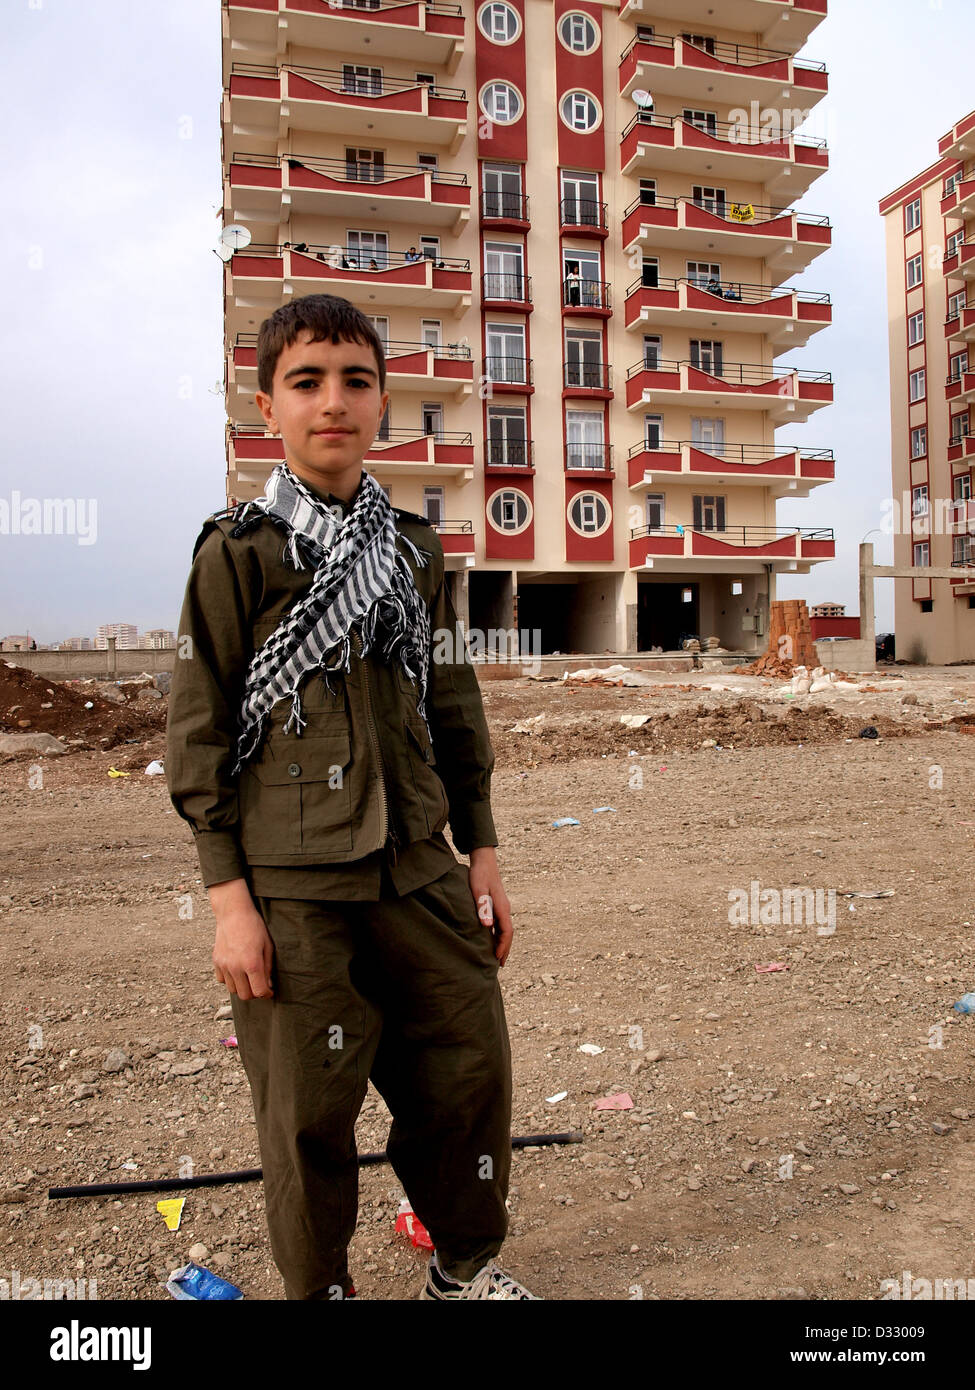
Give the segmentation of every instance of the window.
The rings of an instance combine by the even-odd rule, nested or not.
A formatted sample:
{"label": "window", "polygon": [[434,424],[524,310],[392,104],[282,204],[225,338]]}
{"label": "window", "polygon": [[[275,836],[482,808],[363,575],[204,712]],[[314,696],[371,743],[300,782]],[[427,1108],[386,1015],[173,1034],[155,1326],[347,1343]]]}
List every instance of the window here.
{"label": "window", "polygon": [[436,180],[438,169],[438,156],[435,154],[427,154],[419,153],[417,156],[417,165],[422,169],[430,172],[434,180]]}
{"label": "window", "polygon": [[484,245],[484,297],[490,299],[525,301],[526,288],[523,270],[523,246],[519,243],[486,241]]}
{"label": "window", "polygon": [[444,420],[442,403],[436,402],[422,402],[421,411],[422,432],[426,435],[433,435],[438,442],[442,442]]}
{"label": "window", "polygon": [[654,26],[645,24],[638,24],[636,27],[636,37],[638,41],[645,42],[653,42],[655,35]]}
{"label": "window", "polygon": [[646,450],[656,451],[661,448],[663,437],[663,416],[659,414],[647,414],[644,418],[644,446]]}
{"label": "window", "polygon": [[726,529],[725,522],[726,500],[724,496],[718,496],[694,495],[693,500],[693,529],[707,531],[722,531]]}
{"label": "window", "polygon": [[351,229],[346,234],[347,257],[359,269],[377,268],[381,270],[388,268],[388,234],[367,230],[363,231]]}
{"label": "window", "polygon": [[953,499],[956,501],[964,501],[969,500],[972,496],[972,480],[970,472],[957,475],[953,478]]}
{"label": "window", "polygon": [[571,500],[568,511],[568,519],[573,529],[585,535],[595,535],[606,529],[610,520],[610,512],[606,500],[598,493],[579,493]]}
{"label": "window", "polygon": [[970,565],[975,563],[975,537],[968,535],[962,535],[953,537],[953,565]]}
{"label": "window", "polygon": [[725,422],[723,418],[707,418],[691,417],[691,444],[700,451],[723,459],[725,450]]}
{"label": "window", "polygon": [[481,109],[495,124],[510,124],[517,120],[521,114],[522,108],[521,98],[516,89],[507,82],[496,81],[489,84],[484,90],[481,96]]}
{"label": "window", "polygon": [[567,225],[581,225],[599,227],[603,224],[602,209],[599,197],[600,187],[598,176],[593,174],[563,171],[561,176],[562,222]]}
{"label": "window", "polygon": [[945,257],[949,258],[957,254],[960,247],[964,244],[965,238],[964,228],[948,236],[946,242]]}
{"label": "window", "polygon": [[440,320],[422,319],[421,324],[421,341],[428,346],[439,348],[442,342],[442,324]]}
{"label": "window", "polygon": [[607,384],[605,365],[602,360],[602,334],[598,331],[567,329],[565,336],[565,354],[564,383],[566,387],[606,388]]}
{"label": "window", "polygon": [[713,187],[694,185],[693,190],[693,200],[695,204],[710,213],[722,218],[726,217],[726,190]]}
{"label": "window", "polygon": [[929,505],[928,484],[915,485],[912,489],[912,517],[920,517],[927,516],[929,511]]}
{"label": "window", "polygon": [[508,532],[517,532],[523,530],[528,524],[531,517],[531,510],[527,496],[518,490],[508,488],[495,493],[488,502],[488,517],[497,530]]}
{"label": "window", "polygon": [[524,467],[531,465],[531,451],[527,440],[526,413],[523,408],[490,405],[488,409],[487,462],[492,465]]}
{"label": "window", "polygon": [[907,285],[908,289],[912,288],[922,283],[922,256],[919,254],[907,260]]}
{"label": "window", "polygon": [[655,288],[659,285],[659,261],[657,257],[651,257],[643,256],[641,266],[641,282],[644,287]]}
{"label": "window", "polygon": [[970,423],[968,411],[950,418],[950,441],[953,445],[963,438],[968,437],[970,433]]}
{"label": "window", "polygon": [[950,176],[945,180],[943,192],[943,197],[950,196],[956,189],[962,178],[961,172],[956,172]]}
{"label": "window", "polygon": [[919,197],[905,206],[905,233],[909,233],[919,227],[921,223],[921,201]]}
{"label": "window", "polygon": [[924,315],[923,310],[910,316],[908,320],[908,335],[909,345],[914,345],[921,342],[924,336]]}
{"label": "window", "polygon": [[720,264],[690,261],[686,263],[687,273],[687,279],[694,285],[700,288],[706,288],[716,285],[720,286],[721,269]]}
{"label": "window", "polygon": [[593,20],[586,14],[578,12],[569,12],[563,16],[559,24],[559,36],[564,46],[575,53],[586,54],[593,52],[599,43],[599,32]]}
{"label": "window", "polygon": [[665,523],[664,519],[665,513],[665,494],[646,493],[646,523],[648,530],[655,531],[663,530]]}
{"label": "window", "polygon": [[491,41],[502,44],[511,42],[518,34],[520,25],[517,13],[512,7],[504,3],[493,3],[483,6],[478,16],[478,23],[483,35]]}
{"label": "window", "polygon": [[346,166],[345,179],[351,181],[381,181],[384,177],[384,153],[380,150],[347,147],[345,152]]}
{"label": "window", "polygon": [[719,342],[703,340],[690,340],[691,365],[696,368],[712,376],[721,377],[723,369],[723,345]]}
{"label": "window", "polygon": [[963,373],[967,371],[967,350],[952,356],[949,360],[949,381],[956,381],[960,379]]}
{"label": "window", "polygon": [[521,219],[527,215],[523,208],[522,185],[522,171],[520,165],[485,164],[483,168],[483,202],[485,215],[489,217],[507,217]]}
{"label": "window", "polygon": [[423,235],[419,239],[419,249],[423,256],[436,262],[440,260],[440,240],[438,236]]}
{"label": "window", "polygon": [[949,320],[959,317],[962,311],[966,306],[967,291],[960,291],[950,296],[948,300],[948,314],[947,316]]}
{"label": "window", "polygon": [[658,335],[644,335],[643,342],[643,355],[644,367],[651,370],[659,370],[662,356],[662,337]]}
{"label": "window", "polygon": [[643,205],[655,205],[656,201],[656,180],[641,178],[639,184],[639,191],[640,203]]}
{"label": "window", "polygon": [[924,456],[927,451],[927,433],[926,426],[920,426],[911,430],[911,456],[913,460]]}
{"label": "window", "polygon": [[582,133],[592,131],[597,127],[600,117],[599,109],[593,97],[584,91],[570,91],[562,99],[560,106],[560,114],[563,121],[569,128]]}
{"label": "window", "polygon": [[603,470],[609,465],[604,430],[604,414],[600,411],[566,410],[566,463],[569,468],[588,468]]}
{"label": "window", "polygon": [[684,121],[694,126],[698,129],[712,136],[717,135],[717,117],[716,113],[685,108],[682,114]]}
{"label": "window", "polygon": [[926,378],[925,369],[922,368],[910,374],[910,378],[909,397],[911,402],[916,402],[924,398],[925,394],[925,382]]}
{"label": "window", "polygon": [[915,542],[913,546],[913,565],[917,567],[928,567],[930,564],[930,546],[928,541]]}
{"label": "window", "polygon": [[444,521],[444,488],[427,486],[424,490],[423,505],[423,516],[433,524],[438,524]]}
{"label": "window", "polygon": [[351,64],[343,64],[343,74],[342,91],[351,93],[381,96],[383,92],[382,68],[365,65]]}
{"label": "window", "polygon": [[716,42],[714,37],[694,34],[685,32],[680,35],[683,40],[698,48],[702,49],[710,55],[714,57],[716,50],[715,46]]}

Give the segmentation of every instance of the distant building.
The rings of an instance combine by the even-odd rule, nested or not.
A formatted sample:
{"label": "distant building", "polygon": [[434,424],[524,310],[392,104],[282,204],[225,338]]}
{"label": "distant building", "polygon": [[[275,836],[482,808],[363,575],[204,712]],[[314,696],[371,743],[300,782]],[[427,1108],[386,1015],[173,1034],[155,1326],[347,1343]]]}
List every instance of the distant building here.
{"label": "distant building", "polygon": [[816,618],[837,618],[845,616],[845,605],[825,602],[813,606],[810,610],[810,616]]}
{"label": "distant building", "polygon": [[136,625],[124,623],[102,624],[97,629],[95,643],[95,649],[107,649],[109,636],[116,638],[116,650],[135,648],[139,646],[138,631]]}
{"label": "distant building", "polygon": [[56,649],[64,651],[69,650],[94,650],[94,641],[89,637],[74,637],[63,640],[56,644]]}
{"label": "distant building", "polygon": [[153,629],[143,633],[141,645],[146,648],[163,649],[175,649],[175,634],[171,630]]}
{"label": "distant building", "polygon": [[7,651],[26,651],[31,650],[32,642],[36,646],[33,639],[28,635],[12,635],[3,638],[0,642],[0,650]]}

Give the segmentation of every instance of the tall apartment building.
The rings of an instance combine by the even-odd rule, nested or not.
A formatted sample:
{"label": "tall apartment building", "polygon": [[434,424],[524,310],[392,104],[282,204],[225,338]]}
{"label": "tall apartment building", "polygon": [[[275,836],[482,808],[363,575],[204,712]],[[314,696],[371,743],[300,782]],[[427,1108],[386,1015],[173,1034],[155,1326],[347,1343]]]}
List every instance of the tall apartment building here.
{"label": "tall apartment building", "polygon": [[135,648],[139,646],[137,625],[125,623],[100,624],[96,630],[95,649],[107,649],[108,639],[113,636],[116,640],[116,646],[118,650]]}
{"label": "tall apartment building", "polygon": [[795,56],[826,12],[827,0],[673,0],[503,0],[499,3],[387,3],[383,0],[223,0],[224,223],[244,224],[252,239],[225,263],[229,501],[257,496],[283,451],[255,407],[257,327],[286,298],[319,291],[347,297],[371,317],[386,344],[391,402],[366,465],[398,505],[427,515],[440,532],[457,611],[470,628],[541,631],[539,651],[628,652],[676,648],[685,634],[716,635],[729,650],[762,649],[778,572],[803,573],[835,554],[832,529],[776,526],[776,499],[805,496],[834,477],[832,450],[776,445],[776,427],[803,422],[833,400],[831,375],[775,363],[831,321],[829,296],[797,290],[791,281],[831,244],[829,219],[793,208],[829,163],[825,144],[793,129],[827,92],[826,71]]}
{"label": "tall apartment building", "polygon": [[[975,111],[940,139],[938,160],[881,201],[880,210],[885,219],[890,361],[894,546],[894,564],[943,567],[975,565],[975,504],[972,500],[975,441],[970,410],[975,399],[975,371],[968,370],[969,344],[975,337],[975,294],[967,291],[975,276]],[[964,578],[895,580],[895,627],[898,656],[936,664],[975,658],[975,584]]]}

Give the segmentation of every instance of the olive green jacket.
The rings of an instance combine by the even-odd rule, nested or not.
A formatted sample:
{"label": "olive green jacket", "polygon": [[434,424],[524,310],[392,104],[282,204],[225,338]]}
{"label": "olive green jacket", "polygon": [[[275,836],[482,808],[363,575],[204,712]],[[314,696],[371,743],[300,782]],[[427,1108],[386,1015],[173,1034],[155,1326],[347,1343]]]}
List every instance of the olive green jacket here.
{"label": "olive green jacket", "polygon": [[426,701],[432,744],[417,704],[417,688],[397,663],[387,664],[378,655],[362,658],[358,631],[353,627],[350,671],[330,673],[331,693],[319,675],[308,676],[301,689],[304,732],[283,734],[292,703],[286,698],[271,708],[264,742],[233,778],[243,680],[252,657],[313,581],[312,569],[296,570],[282,559],[285,533],[266,517],[234,539],[235,519],[218,514],[205,522],[196,544],[181,615],[168,710],[166,772],[173,804],[194,835],[205,886],[247,875],[247,865],[312,866],[348,863],[384,847],[391,853],[437,834],[447,823],[459,853],[498,843],[489,802],[494,759],[477,679],[444,579],[444,556],[438,534],[422,517],[394,508],[397,528],[430,557],[420,568],[403,544],[418,592],[428,606],[432,638]]}

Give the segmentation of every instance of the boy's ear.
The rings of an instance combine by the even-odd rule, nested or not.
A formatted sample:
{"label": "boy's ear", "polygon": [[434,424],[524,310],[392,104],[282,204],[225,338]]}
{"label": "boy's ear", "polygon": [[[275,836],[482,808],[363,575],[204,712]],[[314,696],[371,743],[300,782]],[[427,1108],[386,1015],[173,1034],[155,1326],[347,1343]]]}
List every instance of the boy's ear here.
{"label": "boy's ear", "polygon": [[277,427],[273,420],[273,402],[271,396],[259,390],[255,395],[255,402],[262,414],[268,427],[275,430]]}

